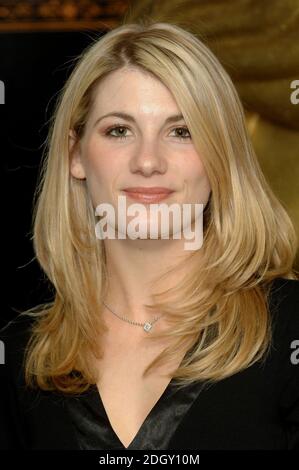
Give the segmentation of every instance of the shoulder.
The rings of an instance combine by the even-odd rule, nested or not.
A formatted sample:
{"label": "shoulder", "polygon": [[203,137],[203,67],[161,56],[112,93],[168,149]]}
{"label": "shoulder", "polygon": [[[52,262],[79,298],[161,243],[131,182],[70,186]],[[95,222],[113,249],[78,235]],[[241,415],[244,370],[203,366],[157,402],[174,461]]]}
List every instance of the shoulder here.
{"label": "shoulder", "polygon": [[276,278],[272,283],[269,298],[269,306],[274,321],[285,327],[290,324],[294,327],[296,326],[299,333],[299,280]]}
{"label": "shoulder", "polygon": [[28,336],[35,321],[35,317],[24,313],[19,313],[16,317],[8,322],[5,326],[0,329],[0,339],[4,341],[9,341],[10,344],[20,340]]}
{"label": "shoulder", "polygon": [[274,373],[277,381],[281,384],[279,404],[285,420],[291,424],[290,441],[292,448],[296,448],[299,444],[299,281],[279,278],[273,282],[271,293],[270,309],[273,317],[273,340],[272,357],[274,357],[275,371]]}
{"label": "shoulder", "polygon": [[4,357],[4,367],[6,366],[13,370],[18,371],[22,366],[22,362],[25,349],[31,335],[32,328],[35,322],[35,317],[29,315],[24,313],[19,313],[15,318],[7,323],[7,325],[0,329],[0,337],[1,345]]}
{"label": "shoulder", "polygon": [[295,361],[297,366],[297,361],[291,359],[298,355],[298,363],[299,361],[299,281],[281,278],[276,278],[273,282],[271,288],[269,300],[269,309],[271,314],[273,338],[272,344],[274,349],[278,355],[280,363],[285,365],[287,369],[292,375],[295,371],[298,375],[299,367],[293,368]]}
{"label": "shoulder", "polygon": [[299,280],[289,279],[279,277],[272,280],[271,291],[271,295],[274,300],[280,302],[284,300],[293,305],[299,298]]}

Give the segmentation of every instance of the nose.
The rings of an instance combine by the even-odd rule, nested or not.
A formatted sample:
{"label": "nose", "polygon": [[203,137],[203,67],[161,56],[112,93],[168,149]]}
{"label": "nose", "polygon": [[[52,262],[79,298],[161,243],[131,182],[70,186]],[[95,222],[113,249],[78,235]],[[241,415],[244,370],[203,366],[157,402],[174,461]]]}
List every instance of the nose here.
{"label": "nose", "polygon": [[167,168],[167,162],[166,157],[162,155],[157,142],[153,142],[153,139],[149,140],[143,141],[135,151],[136,152],[133,156],[130,161],[130,170],[134,173],[139,173],[145,176],[149,176],[154,173],[162,174],[166,172]]}

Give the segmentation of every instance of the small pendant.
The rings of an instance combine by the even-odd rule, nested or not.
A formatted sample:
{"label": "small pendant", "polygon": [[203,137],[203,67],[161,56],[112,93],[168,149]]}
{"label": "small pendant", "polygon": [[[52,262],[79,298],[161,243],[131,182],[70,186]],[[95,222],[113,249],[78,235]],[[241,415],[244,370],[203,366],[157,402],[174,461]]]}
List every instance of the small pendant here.
{"label": "small pendant", "polygon": [[152,324],[148,322],[146,322],[143,327],[146,332],[147,332],[152,328]]}

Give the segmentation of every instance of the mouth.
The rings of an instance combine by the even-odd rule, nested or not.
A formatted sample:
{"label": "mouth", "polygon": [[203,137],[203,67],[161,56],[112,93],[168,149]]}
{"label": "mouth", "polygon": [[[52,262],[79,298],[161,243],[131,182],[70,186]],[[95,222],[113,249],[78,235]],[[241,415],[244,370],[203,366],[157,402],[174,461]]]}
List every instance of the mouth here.
{"label": "mouth", "polygon": [[138,187],[136,188],[127,188],[122,191],[123,193],[133,200],[144,203],[156,203],[166,199],[175,191],[162,187]]}

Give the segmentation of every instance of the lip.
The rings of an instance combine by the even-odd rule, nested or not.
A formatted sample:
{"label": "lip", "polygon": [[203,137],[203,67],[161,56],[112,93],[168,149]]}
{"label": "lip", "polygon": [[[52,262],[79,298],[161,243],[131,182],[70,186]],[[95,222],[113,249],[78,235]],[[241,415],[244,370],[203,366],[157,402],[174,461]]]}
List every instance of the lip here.
{"label": "lip", "polygon": [[130,198],[137,201],[144,203],[156,203],[167,198],[174,191],[164,187],[135,187],[133,188],[126,188],[123,192]]}
{"label": "lip", "polygon": [[174,191],[164,187],[130,187],[123,190],[126,192],[132,193],[151,194],[168,194]]}

